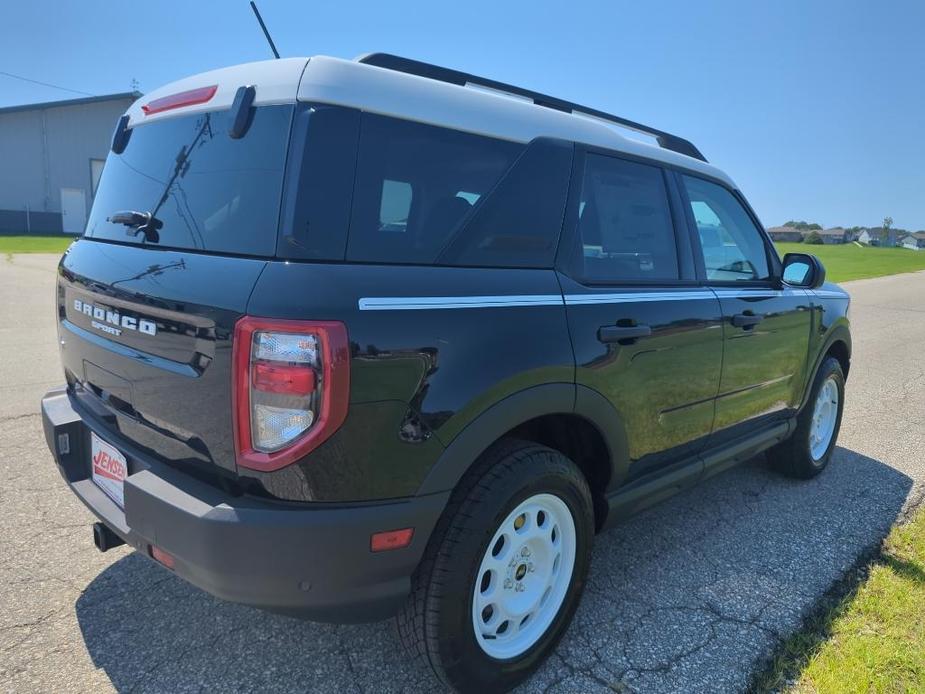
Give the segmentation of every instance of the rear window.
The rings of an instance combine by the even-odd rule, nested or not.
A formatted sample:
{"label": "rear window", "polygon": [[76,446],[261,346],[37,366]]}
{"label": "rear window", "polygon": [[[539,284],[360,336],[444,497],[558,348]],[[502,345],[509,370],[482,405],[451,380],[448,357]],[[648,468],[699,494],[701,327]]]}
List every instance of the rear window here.
{"label": "rear window", "polygon": [[347,260],[373,262],[432,263],[463,222],[469,218],[481,199],[492,189],[524,149],[524,145],[462,132],[365,113],[362,119],[354,199],[347,248]]}
{"label": "rear window", "polygon": [[125,151],[121,154],[110,153],[101,177],[86,231],[86,236],[128,243],[143,243],[144,234],[130,235],[131,228],[107,221],[114,213],[131,211],[150,214],[162,223],[156,246],[248,255],[272,256],[275,252],[282,186],[293,106],[256,107],[250,128],[241,139],[232,139],[228,134],[230,111],[212,112],[161,120],[134,128]]}

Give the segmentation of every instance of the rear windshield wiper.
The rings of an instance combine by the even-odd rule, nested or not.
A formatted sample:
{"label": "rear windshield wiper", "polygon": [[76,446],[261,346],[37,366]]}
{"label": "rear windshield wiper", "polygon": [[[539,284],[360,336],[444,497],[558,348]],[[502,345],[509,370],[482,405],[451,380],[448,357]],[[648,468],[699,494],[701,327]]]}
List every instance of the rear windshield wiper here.
{"label": "rear windshield wiper", "polygon": [[117,224],[122,224],[128,228],[126,233],[131,236],[135,236],[143,232],[145,241],[156,243],[159,239],[158,230],[163,227],[163,222],[155,217],[150,212],[127,211],[118,211],[108,217],[107,221]]}

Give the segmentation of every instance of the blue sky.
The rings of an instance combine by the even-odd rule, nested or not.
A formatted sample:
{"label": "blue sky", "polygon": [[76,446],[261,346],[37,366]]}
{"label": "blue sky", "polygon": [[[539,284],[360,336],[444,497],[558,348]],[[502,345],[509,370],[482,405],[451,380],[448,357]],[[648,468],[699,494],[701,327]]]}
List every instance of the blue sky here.
{"label": "blue sky", "polygon": [[[349,58],[372,50],[392,52],[514,83],[628,117],[685,136],[735,179],[768,227],[792,218],[817,221],[826,226],[877,225],[888,214],[899,227],[925,230],[925,2],[747,2],[516,2],[471,0],[463,4],[436,2],[298,2],[262,0],[258,3],[282,56],[325,54]],[[136,78],[143,92],[183,76],[212,68],[269,57],[269,51],[246,1],[66,2],[32,0],[7,4],[0,30],[0,70],[97,95],[128,90]],[[78,95],[0,75],[0,106],[70,98]]]}

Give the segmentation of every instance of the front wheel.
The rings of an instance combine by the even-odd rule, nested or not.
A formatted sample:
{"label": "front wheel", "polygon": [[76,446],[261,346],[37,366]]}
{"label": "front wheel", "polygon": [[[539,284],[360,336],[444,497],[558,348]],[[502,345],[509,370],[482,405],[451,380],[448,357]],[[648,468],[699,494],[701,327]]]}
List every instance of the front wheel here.
{"label": "front wheel", "polygon": [[407,649],[424,659],[443,682],[461,691],[504,691],[517,685],[538,667],[560,639],[575,612],[586,580],[594,531],[592,500],[585,478],[574,463],[557,451],[530,442],[506,441],[486,452],[459,486],[437,528],[414,579],[413,592],[398,621],[399,634]]}
{"label": "front wheel", "polygon": [[798,416],[796,429],[790,438],[769,451],[769,458],[776,468],[789,476],[806,479],[816,476],[827,466],[833,454],[840,428],[845,398],[845,383],[844,376],[839,360],[828,356],[817,371],[809,401]]}

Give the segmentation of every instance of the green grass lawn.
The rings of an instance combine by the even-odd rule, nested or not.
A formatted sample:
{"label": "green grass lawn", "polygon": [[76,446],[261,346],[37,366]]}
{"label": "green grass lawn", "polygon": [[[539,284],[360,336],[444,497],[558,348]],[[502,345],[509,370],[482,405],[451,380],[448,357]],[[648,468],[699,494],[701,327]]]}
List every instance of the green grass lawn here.
{"label": "green grass lawn", "polygon": [[75,238],[70,236],[6,236],[0,235],[0,253],[10,254],[15,253],[62,253]]}
{"label": "green grass lawn", "polygon": [[880,555],[869,568],[863,581],[834,607],[810,623],[804,630],[788,639],[771,669],[752,688],[757,691],[787,691],[793,694],[861,693],[873,692],[925,692],[925,508],[909,522],[895,527],[885,541]]}
{"label": "green grass lawn", "polygon": [[815,255],[821,260],[826,269],[827,280],[838,282],[921,270],[925,270],[925,251],[917,251],[901,248],[860,247],[852,243],[839,245],[817,245],[797,243],[777,243],[776,246],[781,256],[788,252],[800,252]]}

